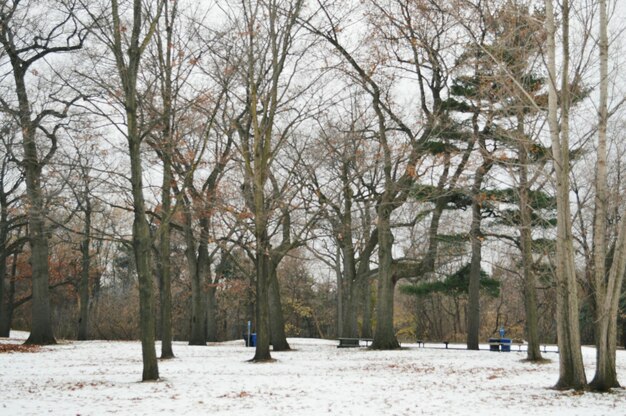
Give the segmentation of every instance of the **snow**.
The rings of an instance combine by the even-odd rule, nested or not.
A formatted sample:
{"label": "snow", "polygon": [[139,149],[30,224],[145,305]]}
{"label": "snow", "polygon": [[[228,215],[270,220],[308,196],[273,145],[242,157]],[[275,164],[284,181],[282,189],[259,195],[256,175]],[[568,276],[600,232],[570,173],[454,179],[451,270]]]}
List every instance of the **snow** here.
{"label": "snow", "polygon": [[[174,344],[175,360],[159,361],[160,382],[140,383],[142,367],[140,342],[64,341],[55,346],[42,347],[38,352],[13,352],[0,354],[0,415],[156,415],[160,414],[261,415],[475,415],[479,414],[520,415],[603,415],[626,411],[626,390],[618,390],[610,394],[560,392],[549,389],[558,379],[558,356],[554,352],[545,354],[552,362],[540,365],[523,363],[524,352],[490,352],[486,344],[480,352],[427,343],[425,349],[413,344],[403,344],[403,349],[394,351],[371,351],[364,348],[338,348],[335,340],[289,339],[294,351],[271,353],[276,362],[261,364],[249,363],[255,349],[245,347],[243,340],[211,344],[205,347],[191,346],[178,342]],[[593,375],[594,349],[585,347],[583,351],[588,378]],[[626,382],[626,351],[620,350],[617,357],[619,378]],[[13,331],[11,338],[0,338],[0,343],[20,344],[27,334]]]}

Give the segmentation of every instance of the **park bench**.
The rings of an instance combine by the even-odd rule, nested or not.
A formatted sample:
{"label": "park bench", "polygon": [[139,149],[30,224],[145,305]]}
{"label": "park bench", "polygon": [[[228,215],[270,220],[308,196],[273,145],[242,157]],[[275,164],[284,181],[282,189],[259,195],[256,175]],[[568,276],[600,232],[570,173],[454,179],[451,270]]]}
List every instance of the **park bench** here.
{"label": "park bench", "polygon": [[369,338],[338,338],[339,342],[338,348],[347,348],[360,347],[361,345],[361,341],[365,342],[365,347],[369,346],[369,344],[373,340]]}
{"label": "park bench", "polygon": [[[425,345],[423,340],[417,340],[416,342],[418,346],[423,348]],[[449,341],[439,341],[442,342],[444,344],[446,349],[448,349]],[[436,343],[434,342],[429,342],[432,343]]]}
{"label": "park bench", "polygon": [[[417,346],[423,348],[424,348],[424,340],[418,339],[417,342]],[[447,347],[445,348],[448,349],[448,344],[451,342],[449,341],[438,341]],[[438,342],[433,341],[431,342],[429,341],[430,344],[434,344]]]}

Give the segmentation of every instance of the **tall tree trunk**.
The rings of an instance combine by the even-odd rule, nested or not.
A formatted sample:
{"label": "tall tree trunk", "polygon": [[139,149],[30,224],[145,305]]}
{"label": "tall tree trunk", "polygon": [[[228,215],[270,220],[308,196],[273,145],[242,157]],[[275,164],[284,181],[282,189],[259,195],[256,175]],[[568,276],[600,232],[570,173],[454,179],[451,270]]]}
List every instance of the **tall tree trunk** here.
{"label": "tall tree trunk", "polygon": [[350,237],[341,246],[343,257],[343,278],[344,282],[343,291],[344,296],[343,307],[344,312],[343,319],[343,333],[339,336],[346,337],[358,337],[358,322],[359,290],[354,261],[354,248]]}
{"label": "tall tree trunk", "polygon": [[[358,283],[360,287],[360,292],[362,315],[362,319],[361,336],[364,338],[373,338],[372,321],[372,311],[371,282],[369,275],[370,269],[370,254],[367,250],[363,250],[360,257],[359,266],[357,270]],[[363,225],[363,235],[367,236],[371,236],[371,208],[369,202],[366,201],[364,206]]]}
{"label": "tall tree trunk", "polygon": [[[45,200],[41,183],[42,170],[44,166],[56,150],[56,138],[52,132],[51,143],[46,155],[41,159],[38,153],[37,140],[37,130],[40,126],[42,113],[34,119],[26,85],[26,77],[31,64],[47,55],[47,42],[51,40],[34,35],[35,44],[39,38],[46,46],[38,57],[25,60],[19,55],[25,51],[32,51],[33,45],[22,49],[14,43],[16,38],[11,27],[12,21],[17,4],[12,4],[13,10],[7,5],[2,5],[3,9],[0,34],[0,41],[3,47],[3,52],[9,57],[14,81],[18,107],[17,111],[11,110],[17,115],[22,137],[23,161],[22,165],[24,172],[26,185],[28,229],[28,239],[31,250],[30,262],[32,270],[31,332],[25,343],[43,345],[56,343],[53,333],[50,316],[48,256],[48,239],[45,221]],[[5,6],[10,8],[5,11]]]}
{"label": "tall tree trunk", "polygon": [[192,277],[192,297],[191,328],[189,345],[206,345],[206,335],[205,331],[206,327],[205,298],[205,287],[207,275],[210,271],[208,248],[209,226],[209,222],[208,218],[204,217],[200,219],[200,225],[201,233],[198,248],[196,272]]}
{"label": "tall tree trunk", "polygon": [[[0,337],[9,337],[10,328],[5,330],[5,325],[2,324],[5,322],[8,309],[8,304],[5,298],[5,288],[8,282],[7,275],[7,264],[8,254],[7,247],[9,231],[8,228],[8,214],[7,199],[2,187],[0,190]],[[4,186],[3,181],[0,181],[0,186]]]}
{"label": "tall tree trunk", "polygon": [[[12,258],[11,273],[8,284],[8,291],[6,294],[6,300],[4,304],[0,305],[3,308],[0,314],[0,337],[9,337],[11,328],[14,308],[15,287],[15,283],[17,275],[17,270],[18,252],[14,252]],[[20,236],[19,231],[18,233],[18,239]]]}
{"label": "tall tree trunk", "polygon": [[89,302],[90,272],[91,256],[90,252],[91,234],[91,204],[87,188],[84,195],[84,210],[85,220],[83,232],[83,239],[81,245],[81,254],[82,258],[81,265],[81,277],[79,289],[79,311],[78,340],[88,340]]}
{"label": "tall tree trunk", "polygon": [[559,132],[558,116],[557,77],[556,67],[555,20],[552,0],[546,0],[546,26],[548,34],[547,44],[549,81],[548,85],[549,101],[548,117],[554,162],[557,196],[557,256],[556,260],[557,326],[560,372],[555,388],[581,390],[587,385],[581,352],[579,326],[578,293],[574,256],[573,241],[569,195],[570,190],[569,179],[570,164],[569,159],[569,107],[570,103],[569,86],[569,0],[562,1],[563,61],[560,102],[561,106],[561,124]]}
{"label": "tall tree trunk", "polygon": [[616,365],[617,319],[626,260],[626,220],[622,217],[615,250],[608,276],[605,265],[606,257],[607,201],[608,197],[607,180],[607,149],[606,138],[608,118],[608,50],[609,46],[607,30],[608,26],[607,5],[606,0],[600,0],[599,4],[600,10],[600,40],[599,44],[600,54],[600,92],[597,157],[594,236],[594,268],[595,280],[594,289],[596,304],[596,324],[595,328],[597,348],[596,365],[596,372],[590,385],[594,390],[605,391],[620,387],[617,377]]}
{"label": "tall tree trunk", "polygon": [[29,133],[29,127],[23,130],[24,137],[25,167],[28,201],[28,217],[29,221],[28,236],[31,249],[32,283],[32,307],[31,332],[25,344],[32,344],[43,345],[56,343],[52,330],[49,295],[48,246],[48,241],[45,223],[44,204],[43,193],[40,182],[40,170],[38,166],[34,132]]}
{"label": "tall tree trunk", "polygon": [[[145,214],[145,206],[143,194],[142,173],[139,140],[129,135],[129,143],[131,163],[131,173],[132,191],[134,206],[133,239],[133,245],[139,285],[140,315],[140,329],[142,349],[143,366],[142,381],[158,380],[159,376],[155,345],[155,313],[153,279],[151,272],[151,238],[149,228]],[[129,131],[136,126],[134,116],[129,115]]]}
{"label": "tall tree trunk", "polygon": [[[480,284],[482,252],[482,242],[483,238],[481,230],[483,197],[482,188],[485,176],[491,168],[492,162],[486,148],[484,138],[480,137],[478,141],[483,162],[476,170],[472,190],[472,219],[470,229],[471,257],[469,275],[468,300],[467,329],[467,348],[471,350],[479,350],[480,317]],[[478,127],[476,122],[478,114],[474,115],[474,122],[475,136],[478,136]]]}
{"label": "tall tree trunk", "polygon": [[291,349],[287,340],[285,330],[285,324],[281,301],[279,284],[277,276],[277,262],[273,260],[270,266],[269,298],[270,316],[270,342],[273,348],[273,351],[287,351]]}
{"label": "tall tree trunk", "polygon": [[394,311],[394,297],[395,281],[392,269],[392,249],[394,240],[390,224],[391,209],[390,204],[383,199],[378,208],[378,219],[379,247],[378,251],[379,263],[378,288],[378,296],[376,310],[376,325],[375,332],[371,348],[383,350],[396,349],[400,347],[395,335],[393,323]]}
{"label": "tall tree trunk", "polygon": [[160,230],[159,250],[160,256],[159,263],[160,269],[160,282],[159,289],[160,305],[161,345],[161,359],[168,359],[174,357],[172,342],[173,341],[172,320],[171,277],[171,247],[170,243],[171,233],[170,220],[172,207],[171,206],[171,184],[173,179],[170,153],[171,149],[167,148],[165,152],[163,159],[164,164],[163,168],[164,172],[162,186],[162,216]]}
{"label": "tall tree trunk", "polygon": [[468,301],[467,328],[467,348],[471,350],[479,350],[480,312],[480,277],[481,273],[482,241],[481,227],[482,217],[482,199],[481,191],[483,179],[486,172],[485,163],[477,169],[472,190],[473,199],[472,204],[472,218],[470,230],[471,252],[471,258],[469,274]]}
{"label": "tall tree trunk", "polygon": [[519,136],[518,151],[518,156],[520,164],[519,169],[519,200],[520,222],[519,230],[520,234],[520,242],[524,288],[524,301],[526,321],[526,336],[528,344],[527,353],[527,361],[536,362],[543,360],[540,350],[540,345],[538,331],[538,319],[536,285],[536,278],[533,269],[532,240],[532,211],[529,199],[528,168],[528,152],[523,125],[523,116],[518,116],[518,132]]}
{"label": "tall tree trunk", "polygon": [[208,287],[206,296],[207,302],[206,301],[207,313],[206,321],[207,325],[207,333],[206,340],[209,342],[218,342],[217,329],[218,331],[217,312],[218,308],[217,301],[217,288],[215,284],[212,284]]}
{"label": "tall tree trunk", "polygon": [[370,287],[370,281],[369,277],[365,276],[360,280],[361,294],[362,318],[361,337],[366,338],[372,338],[373,334],[372,327],[372,303]]}
{"label": "tall tree trunk", "polygon": [[482,211],[480,197],[480,183],[472,201],[472,218],[470,234],[471,244],[471,258],[469,274],[468,303],[468,310],[467,323],[468,327],[467,334],[467,348],[470,350],[479,350],[480,312],[480,279],[481,271],[482,237],[480,229]]}
{"label": "tall tree trunk", "polygon": [[336,251],[335,262],[335,267],[337,291],[337,334],[338,338],[343,336],[343,316],[344,312],[343,299],[343,277],[341,265],[341,251],[339,246],[337,245]]}
{"label": "tall tree trunk", "polygon": [[172,69],[173,63],[172,54],[173,34],[172,25],[177,16],[178,2],[173,0],[171,11],[168,2],[164,2],[164,20],[166,28],[165,45],[162,41],[160,36],[156,36],[159,58],[163,79],[161,90],[161,95],[163,102],[162,124],[163,128],[161,137],[162,147],[160,151],[163,164],[163,176],[161,188],[162,218],[159,232],[160,272],[160,283],[159,287],[160,307],[161,359],[174,358],[173,346],[171,284],[171,227],[172,205],[171,196],[173,177],[172,157],[174,152],[173,133],[173,92]]}
{"label": "tall tree trunk", "polygon": [[[39,160],[36,142],[36,126],[31,119],[31,111],[27,94],[24,71],[20,68],[14,68],[14,76],[19,107],[19,115],[22,134],[24,155],[23,164],[28,202],[28,236],[31,253],[30,261],[32,269],[32,312],[31,333],[25,343],[43,345],[56,343],[53,333],[50,316],[48,254],[48,241],[45,223],[45,204],[41,181],[42,166]],[[16,61],[15,65],[20,65]]]}
{"label": "tall tree trunk", "polygon": [[270,321],[269,293],[270,265],[271,259],[269,254],[270,246],[264,221],[261,220],[257,226],[256,237],[257,244],[256,257],[256,335],[257,333],[255,354],[252,361],[257,362],[263,362],[272,360],[270,352],[270,338],[271,334]]}

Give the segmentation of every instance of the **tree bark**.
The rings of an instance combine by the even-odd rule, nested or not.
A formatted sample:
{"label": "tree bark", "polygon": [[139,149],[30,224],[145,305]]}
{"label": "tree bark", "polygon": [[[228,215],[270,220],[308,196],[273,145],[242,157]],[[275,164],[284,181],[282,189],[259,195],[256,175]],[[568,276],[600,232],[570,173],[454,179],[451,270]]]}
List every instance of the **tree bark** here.
{"label": "tree bark", "polygon": [[[162,220],[159,232],[160,235],[159,248],[160,258],[159,262],[160,270],[160,280],[159,291],[160,301],[161,349],[161,359],[165,359],[174,358],[173,346],[172,315],[171,284],[171,247],[170,242],[171,234],[170,219],[172,207],[171,206],[171,184],[173,179],[170,155],[166,154],[163,159],[164,165],[164,173],[162,185],[162,203],[163,211]],[[165,152],[169,153],[172,149],[166,149]]]}
{"label": "tree bark", "polygon": [[207,327],[207,333],[206,340],[209,342],[218,342],[217,329],[218,331],[217,312],[218,307],[217,300],[217,288],[215,284],[210,284],[207,290],[206,302],[207,310],[207,315],[206,319]]}
{"label": "tree bark", "polygon": [[140,315],[140,328],[143,364],[142,381],[158,380],[159,376],[155,345],[155,313],[153,280],[151,272],[151,238],[149,228],[145,214],[145,206],[143,192],[140,143],[136,135],[131,135],[130,131],[136,129],[136,114],[127,114],[128,118],[129,134],[129,144],[131,163],[131,177],[134,211],[133,236],[132,240],[139,285]]}
{"label": "tree bark", "polygon": [[79,289],[79,322],[77,340],[88,340],[89,302],[90,298],[89,294],[91,255],[90,256],[91,234],[91,218],[92,214],[90,197],[89,197],[87,185],[84,194],[84,207],[83,211],[85,216],[85,221],[83,231],[83,239],[81,243],[81,277]]}
{"label": "tree bark", "polygon": [[337,289],[337,333],[338,337],[343,337],[343,316],[344,312],[343,299],[343,275],[341,265],[341,250],[338,244],[336,249],[335,264],[336,281]]}
{"label": "tree bark", "polygon": [[7,246],[9,234],[8,206],[7,199],[4,189],[4,168],[0,180],[0,263],[0,337],[9,337],[10,327],[7,330],[3,324],[6,320],[8,309],[8,304],[5,298],[5,287],[8,283],[7,274],[7,262],[9,254],[7,250]]}
{"label": "tree bark", "polygon": [[269,297],[270,317],[270,342],[274,351],[287,351],[291,350],[290,346],[287,340],[285,332],[285,322],[282,307],[279,284],[277,276],[277,262],[273,261],[270,267]]}
{"label": "tree bark", "polygon": [[272,359],[270,352],[270,339],[271,333],[270,320],[269,291],[270,281],[269,283],[270,265],[271,259],[269,253],[269,244],[266,227],[263,222],[257,219],[256,236],[257,245],[256,256],[256,335],[257,333],[255,354],[252,361],[257,362],[271,361]]}
{"label": "tree bark", "polygon": [[[6,300],[4,304],[0,304],[2,311],[0,314],[0,337],[9,337],[11,328],[14,308],[15,286],[15,282],[17,274],[17,270],[18,252],[14,252],[13,255],[11,270],[8,286],[8,291],[6,294]],[[19,239],[19,232],[18,237]]]}
{"label": "tree bark", "polygon": [[[470,350],[479,350],[480,314],[480,279],[481,271],[482,237],[480,229],[482,213],[480,195],[480,191],[482,180],[482,176],[479,172],[475,180],[472,207],[472,218],[470,234],[471,244],[471,258],[469,276],[468,301],[468,313],[467,320],[468,324],[467,335],[467,348]],[[482,166],[479,170],[483,170]]]}
{"label": "tree bark", "polygon": [[370,288],[370,278],[366,275],[360,280],[360,292],[362,312],[362,316],[361,337],[366,338],[373,338],[372,323],[372,298]]}
{"label": "tree bark", "polygon": [[520,244],[522,259],[522,266],[524,289],[524,300],[526,323],[526,336],[528,344],[527,353],[527,361],[538,362],[543,360],[540,350],[540,344],[538,332],[538,318],[536,284],[536,278],[533,269],[532,240],[532,211],[529,199],[528,166],[528,150],[526,144],[526,138],[523,125],[523,115],[518,115],[518,131],[519,135],[518,150],[518,156],[520,164],[519,169],[519,200],[520,222],[519,230],[520,234]]}
{"label": "tree bark", "polygon": [[597,158],[594,232],[594,267],[595,281],[594,288],[596,308],[596,372],[590,384],[591,388],[598,391],[608,391],[612,388],[619,388],[620,384],[617,378],[616,363],[617,329],[617,318],[626,262],[626,221],[622,215],[621,223],[613,259],[608,275],[605,267],[607,252],[606,242],[607,220],[607,201],[608,197],[607,178],[607,145],[606,141],[608,118],[608,50],[609,46],[607,30],[608,26],[607,5],[606,0],[599,0],[600,20],[599,24],[600,36],[599,46],[600,52],[600,91]]}
{"label": "tree bark", "polygon": [[206,332],[205,334],[206,324],[205,299],[206,297],[205,286],[207,282],[206,278],[210,270],[208,247],[209,227],[209,219],[205,217],[200,219],[200,226],[201,232],[196,261],[195,273],[192,277],[192,295],[191,328],[189,345],[206,345]]}
{"label": "tree bark", "polygon": [[394,296],[395,282],[392,270],[392,249],[394,240],[390,225],[391,207],[384,202],[381,202],[378,208],[378,230],[379,246],[378,253],[379,263],[378,286],[378,295],[376,307],[376,327],[371,349],[385,350],[396,349],[400,347],[395,335],[393,323],[394,311]]}

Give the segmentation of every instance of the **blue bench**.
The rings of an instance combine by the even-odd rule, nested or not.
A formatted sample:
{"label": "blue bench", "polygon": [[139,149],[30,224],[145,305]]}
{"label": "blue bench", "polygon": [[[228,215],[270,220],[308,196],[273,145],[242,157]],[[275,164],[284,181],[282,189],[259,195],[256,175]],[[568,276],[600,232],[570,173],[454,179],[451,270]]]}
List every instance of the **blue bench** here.
{"label": "blue bench", "polygon": [[491,338],[489,339],[490,351],[494,351],[509,352],[511,351],[512,340],[509,338]]}

